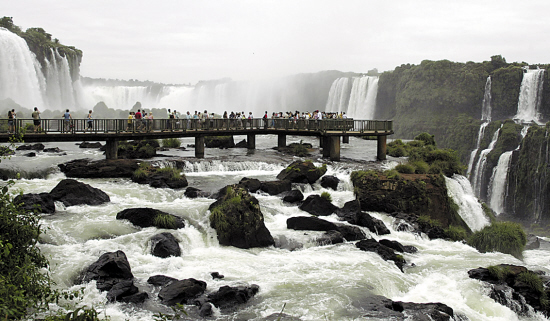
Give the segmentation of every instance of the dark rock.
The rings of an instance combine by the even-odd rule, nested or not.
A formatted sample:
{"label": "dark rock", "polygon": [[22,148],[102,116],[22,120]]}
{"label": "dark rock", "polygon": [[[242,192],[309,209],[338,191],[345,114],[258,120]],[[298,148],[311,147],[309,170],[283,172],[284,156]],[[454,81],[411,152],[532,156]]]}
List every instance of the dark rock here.
{"label": "dark rock", "polygon": [[365,234],[361,229],[356,226],[354,226],[338,223],[340,224],[336,224],[338,230],[346,241],[356,241],[360,240],[365,239],[367,238]]}
{"label": "dark rock", "polygon": [[247,141],[243,139],[244,140],[242,140],[235,145],[235,148],[247,148],[248,146]]}
{"label": "dark rock", "polygon": [[517,314],[521,316],[529,316],[530,308],[524,297],[518,293],[513,289],[509,286],[504,284],[499,284],[495,285],[492,285],[492,288],[488,296],[498,303],[509,308]]}
{"label": "dark rock", "polygon": [[78,284],[87,283],[93,280],[96,280],[96,285],[99,290],[104,291],[108,291],[116,284],[125,280],[132,280],[133,276],[129,263],[124,252],[119,250],[115,252],[108,252],[101,255],[99,259],[88,267],[81,275],[77,281]]}
{"label": "dark rock", "polygon": [[231,148],[235,147],[234,139],[233,136],[206,136],[204,140],[205,142],[205,146],[208,148]]}
{"label": "dark rock", "polygon": [[200,306],[199,311],[199,315],[204,318],[209,317],[213,315],[213,306],[211,303],[207,302],[206,302]]}
{"label": "dark rock", "polygon": [[171,173],[163,172],[156,169],[143,176],[132,175],[132,181],[141,184],[147,184],[155,188],[165,188],[178,189],[183,188],[188,186],[188,182],[185,175],[181,175],[176,179],[173,178]]}
{"label": "dark rock", "polygon": [[139,167],[139,161],[135,160],[127,160],[123,159],[115,160],[108,160],[92,161],[88,159],[79,159],[58,165],[60,169],[67,177],[82,178],[119,178],[117,177],[131,178],[133,174]]}
{"label": "dark rock", "polygon": [[36,157],[36,153],[35,152],[31,152],[26,154],[25,154],[22,156],[29,157]]}
{"label": "dark rock", "polygon": [[265,225],[263,216],[257,199],[251,195],[245,188],[238,184],[225,187],[218,192],[218,197],[217,201],[210,205],[210,226],[216,230],[218,239],[220,244],[234,246],[240,248],[264,247],[274,245],[274,240],[271,234]]}
{"label": "dark rock", "polygon": [[217,272],[212,272],[211,275],[213,279],[223,279],[224,277],[224,275],[222,275]]}
{"label": "dark rock", "polygon": [[326,232],[315,240],[320,245],[338,244],[344,242],[344,239],[342,235],[339,231],[332,230]]}
{"label": "dark rock", "polygon": [[302,248],[303,248],[303,244],[298,241],[294,239],[288,238],[284,235],[278,235],[274,237],[275,243],[275,247],[292,251]]}
{"label": "dark rock", "polygon": [[322,197],[318,195],[309,195],[306,199],[299,207],[300,209],[309,213],[310,214],[318,216],[327,216],[337,211],[338,207],[334,205],[329,201]]}
{"label": "dark rock", "polygon": [[176,256],[176,257],[181,255],[181,251],[178,240],[170,233],[166,232],[152,236],[151,239],[152,244],[151,249],[151,254],[158,257],[165,258],[171,256]]}
{"label": "dark rock", "polygon": [[14,199],[14,204],[20,204],[22,209],[26,211],[31,211],[35,213],[46,213],[50,214],[55,212],[55,205],[53,197],[49,193],[31,194],[27,194],[19,195]]}
{"label": "dark rock", "polygon": [[302,192],[298,190],[290,190],[292,191],[288,191],[283,198],[284,203],[285,202],[292,203],[301,202],[304,198],[304,196]]}
{"label": "dark rock", "polygon": [[128,280],[123,280],[113,285],[111,289],[108,290],[107,297],[108,302],[122,301],[120,298],[130,296],[136,294],[139,290],[134,284],[132,279],[126,279]]}
{"label": "dark rock", "polygon": [[393,301],[383,296],[377,295],[371,295],[364,297],[356,299],[352,302],[353,306],[363,311],[363,318],[370,320],[403,320],[405,319],[404,315],[400,312],[393,310],[392,307]]}
{"label": "dark rock", "polygon": [[540,248],[540,242],[539,238],[536,235],[530,234],[527,237],[527,242],[525,246],[525,250],[529,250],[536,249]]}
{"label": "dark rock", "polygon": [[[185,227],[183,219],[177,216],[170,214],[166,213],[162,211],[150,208],[129,208],[117,213],[116,219],[127,219],[133,224],[140,227],[149,227],[154,226],[160,228],[178,229]],[[164,225],[160,219],[156,222],[155,222],[158,215],[173,217],[173,224],[168,226]]]}
{"label": "dark rock", "polygon": [[239,185],[241,185],[247,189],[250,193],[254,193],[258,191],[261,187],[261,183],[262,184],[258,179],[244,177],[239,181]]}
{"label": "dark rock", "polygon": [[394,250],[386,246],[381,244],[373,239],[365,239],[367,240],[362,240],[356,243],[356,247],[363,251],[374,252],[381,256],[384,260],[388,261],[389,260],[393,261],[400,270],[403,271],[403,268],[406,262],[402,256],[395,254]]}
{"label": "dark rock", "polygon": [[281,193],[290,191],[291,189],[291,182],[287,180],[282,180],[278,181],[274,181],[262,182],[260,188],[263,191],[271,195],[276,195]]}
{"label": "dark rock", "polygon": [[90,142],[83,142],[79,144],[79,148],[101,148],[103,145],[99,142],[92,143]]}
{"label": "dark rock", "polygon": [[65,206],[82,205],[82,204],[93,205],[98,205],[111,201],[108,195],[102,191],[87,184],[71,179],[64,179],[58,183],[58,185],[52,189],[50,193],[53,199],[57,201],[61,201]]}
{"label": "dark rock", "polygon": [[362,212],[361,212],[357,214],[355,224],[359,226],[366,227],[372,232],[377,234],[378,235],[383,235],[390,234],[390,231],[382,221],[369,215],[369,214]]}
{"label": "dark rock", "polygon": [[208,296],[208,301],[215,305],[217,307],[221,309],[228,309],[233,308],[237,305],[246,303],[249,300],[259,291],[259,286],[254,284],[250,286],[239,286],[235,287],[225,286],[221,287],[217,292],[209,294]]}
{"label": "dark rock", "polygon": [[306,217],[301,216],[297,217],[292,217],[287,220],[287,228],[295,230],[304,230],[323,231],[338,230],[337,226],[333,223],[316,217]]}
{"label": "dark rock", "polygon": [[165,286],[161,289],[158,295],[162,302],[164,304],[168,305],[185,304],[203,294],[207,286],[206,282],[190,278],[191,279],[186,279],[172,282]]}
{"label": "dark rock", "polygon": [[398,252],[403,253],[405,252],[405,249],[403,245],[397,241],[389,240],[385,239],[381,239],[380,241],[379,239],[379,243],[388,247]]}
{"label": "dark rock", "polygon": [[195,144],[187,144],[187,147],[190,148],[195,148]]}
{"label": "dark rock", "polygon": [[408,320],[416,320],[423,321],[421,320],[432,321],[454,321],[454,313],[453,309],[446,305],[442,303],[417,303],[393,301],[392,308],[396,311],[402,312],[404,311],[406,315]]}
{"label": "dark rock", "polygon": [[418,252],[418,249],[414,246],[409,245],[405,245],[404,247],[405,251],[405,253],[414,253]]}
{"label": "dark rock", "polygon": [[184,193],[185,196],[189,198],[205,197],[204,198],[211,196],[210,195],[210,194],[199,189],[192,187],[187,187],[187,188]]}
{"label": "dark rock", "polygon": [[351,224],[356,224],[357,218],[357,214],[361,212],[360,204],[358,200],[353,200],[345,203],[343,207],[336,210],[336,213],[338,217],[342,220],[346,221]]}
{"label": "dark rock", "polygon": [[41,143],[35,143],[37,144],[27,145],[22,145],[16,148],[16,150],[31,150],[40,151],[44,150],[45,146]]}
{"label": "dark rock", "polygon": [[261,320],[266,321],[298,321],[302,320],[301,318],[290,315],[283,313],[274,313]]}
{"label": "dark rock", "polygon": [[170,283],[178,280],[174,278],[162,275],[156,275],[148,278],[147,283],[156,286],[164,286]]}
{"label": "dark rock", "polygon": [[140,304],[142,303],[149,298],[149,295],[147,293],[143,292],[139,293],[138,293],[120,298],[118,301],[127,303]]}
{"label": "dark rock", "polygon": [[340,181],[336,176],[328,175],[326,175],[321,178],[321,186],[324,188],[330,188],[334,190],[337,190],[337,187]]}
{"label": "dark rock", "polygon": [[53,148],[46,148],[42,151],[45,152],[59,153],[62,151],[57,147]]}
{"label": "dark rock", "polygon": [[295,161],[277,175],[277,179],[283,180],[287,180],[293,183],[307,183],[311,184],[315,182],[322,176],[326,173],[326,166],[321,167],[317,167],[310,161]]}
{"label": "dark rock", "polygon": [[157,140],[144,140],[125,142],[120,142],[118,146],[118,151],[117,151],[119,159],[146,159],[151,158],[156,156],[156,149],[160,146]]}

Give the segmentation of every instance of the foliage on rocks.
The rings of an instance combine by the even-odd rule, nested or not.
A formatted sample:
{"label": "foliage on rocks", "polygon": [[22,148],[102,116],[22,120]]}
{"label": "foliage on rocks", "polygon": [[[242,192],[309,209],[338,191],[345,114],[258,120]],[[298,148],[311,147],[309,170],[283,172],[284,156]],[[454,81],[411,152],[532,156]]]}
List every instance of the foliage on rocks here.
{"label": "foliage on rocks", "polygon": [[517,258],[521,259],[523,251],[527,241],[526,235],[522,228],[518,223],[508,222],[497,222],[485,227],[481,230],[473,233],[468,240],[468,244],[474,247],[482,253],[496,251],[512,255]]}

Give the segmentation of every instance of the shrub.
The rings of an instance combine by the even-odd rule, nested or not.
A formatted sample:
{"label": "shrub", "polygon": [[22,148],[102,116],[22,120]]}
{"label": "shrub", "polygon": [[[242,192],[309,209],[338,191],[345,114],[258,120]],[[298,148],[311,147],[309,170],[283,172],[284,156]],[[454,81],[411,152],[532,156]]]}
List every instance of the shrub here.
{"label": "shrub", "polygon": [[425,145],[429,145],[436,146],[434,135],[430,135],[429,133],[424,132],[415,137],[414,140],[421,141],[423,141]]}
{"label": "shrub", "polygon": [[179,169],[172,167],[164,167],[160,168],[157,168],[156,171],[157,173],[161,174],[165,177],[170,179],[171,180],[179,180],[183,179],[184,176],[181,173]]}
{"label": "shrub", "polygon": [[325,191],[326,192],[322,192],[321,194],[321,198],[322,198],[330,202],[332,202],[332,198],[330,193]]}
{"label": "shrub", "polygon": [[503,265],[499,266],[491,266],[487,267],[488,271],[492,277],[493,276],[496,279],[501,281],[506,279],[509,274],[510,274],[510,270],[509,266]]}
{"label": "shrub", "polygon": [[181,142],[180,139],[176,138],[165,138],[167,139],[162,139],[162,146],[168,148],[178,148],[181,146]]}
{"label": "shrub", "polygon": [[411,165],[407,163],[408,164],[400,164],[395,167],[395,170],[400,173],[407,174],[414,174],[415,172],[415,168]]}
{"label": "shrub", "polygon": [[384,171],[384,175],[389,179],[399,179],[401,177],[398,171],[394,169],[390,169],[392,170],[388,170]]}
{"label": "shrub", "polygon": [[415,173],[418,174],[427,174],[429,170],[430,167],[426,162],[419,160],[411,162],[408,163],[415,168]]}
{"label": "shrub", "polygon": [[154,217],[153,221],[153,225],[159,228],[174,229],[176,226],[175,218],[172,215],[164,213],[159,213]]}
{"label": "shrub", "polygon": [[296,156],[300,157],[304,157],[308,155],[308,150],[307,146],[301,143],[300,144],[296,144],[292,145],[291,149],[291,153]]}
{"label": "shrub", "polygon": [[453,241],[460,241],[465,240],[467,236],[467,232],[464,228],[452,225],[447,228],[444,231],[447,238]]}
{"label": "shrub", "polygon": [[489,226],[487,226],[481,230],[474,233],[469,239],[468,244],[474,247],[479,251],[483,253],[487,252],[496,251],[512,255],[517,258],[521,259],[523,250],[526,244],[527,240],[525,233],[519,224],[510,222],[496,222]]}

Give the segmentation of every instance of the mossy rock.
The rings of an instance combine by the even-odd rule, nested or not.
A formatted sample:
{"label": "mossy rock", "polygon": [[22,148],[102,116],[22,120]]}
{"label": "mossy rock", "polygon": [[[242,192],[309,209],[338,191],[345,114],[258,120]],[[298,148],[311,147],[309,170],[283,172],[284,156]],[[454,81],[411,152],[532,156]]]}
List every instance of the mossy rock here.
{"label": "mossy rock", "polygon": [[307,183],[312,184],[318,180],[322,176],[327,172],[326,164],[320,167],[316,167],[311,161],[296,161],[291,163],[287,168],[283,170],[277,175],[277,179],[282,180],[287,180],[293,183]]}
{"label": "mossy rock", "polygon": [[216,230],[218,239],[221,245],[233,246],[246,249],[256,247],[265,247],[274,245],[274,240],[264,223],[264,218],[257,199],[248,193],[246,188],[240,185],[230,185],[221,189],[218,193],[217,201],[209,206],[210,214],[209,218],[210,222],[210,226]]}
{"label": "mossy rock", "polygon": [[153,226],[158,228],[173,229],[177,229],[185,227],[185,224],[182,218],[156,209],[150,208],[129,208],[117,213],[116,218],[120,220],[127,219],[133,224],[142,228],[149,227]]}

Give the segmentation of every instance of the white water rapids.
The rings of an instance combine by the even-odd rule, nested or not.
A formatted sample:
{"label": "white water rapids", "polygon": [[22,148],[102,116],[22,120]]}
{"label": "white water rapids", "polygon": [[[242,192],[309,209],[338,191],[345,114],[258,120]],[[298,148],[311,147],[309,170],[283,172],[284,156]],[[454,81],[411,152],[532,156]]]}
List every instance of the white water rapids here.
{"label": "white water rapids", "polygon": [[[403,254],[408,263],[415,263],[402,272],[391,262],[385,261],[375,253],[359,251],[353,242],[335,245],[317,246],[314,240],[322,232],[296,231],[286,229],[286,219],[295,216],[309,215],[294,206],[283,203],[280,197],[259,193],[254,195],[259,201],[266,225],[278,244],[303,244],[302,248],[292,251],[279,247],[259,248],[246,250],[219,245],[213,229],[209,227],[207,207],[214,201],[206,198],[190,199],[183,195],[184,190],[157,189],[134,183],[127,179],[78,179],[106,192],[112,202],[99,206],[84,206],[58,207],[56,214],[43,216],[42,224],[46,231],[40,248],[50,261],[53,277],[60,288],[84,289],[84,303],[104,312],[113,320],[153,320],[155,311],[171,312],[155,296],[159,292],[145,282],[150,276],[161,274],[180,279],[193,278],[208,282],[207,292],[215,291],[223,285],[256,284],[260,286],[259,293],[235,312],[225,313],[215,310],[214,320],[261,320],[285,307],[284,312],[302,320],[359,320],[363,312],[352,303],[370,294],[383,295],[395,301],[421,302],[443,302],[470,320],[546,320],[541,316],[521,317],[489,298],[486,285],[468,277],[467,270],[503,263],[523,265],[533,270],[549,271],[548,252],[542,250],[526,251],[524,262],[502,253],[481,253],[464,243],[425,239],[410,233],[393,230],[394,219],[383,213],[369,213],[383,221],[391,231],[390,235],[380,237],[362,229],[367,235],[376,239],[386,238],[417,247],[417,254]],[[78,274],[102,254],[118,250],[125,251],[138,287],[152,294],[142,306],[120,303],[106,303],[106,293],[97,291],[94,282],[80,286],[72,283]],[[187,162],[184,169],[192,187],[213,186],[217,188],[238,182],[242,177],[254,177],[271,181],[288,163],[252,161],[238,165],[233,161],[207,159],[200,162]],[[150,237],[165,230],[153,228],[138,228],[128,222],[115,219],[117,212],[133,207],[151,207],[183,217],[186,223],[186,228],[170,231],[181,243],[182,257],[159,258],[150,254]],[[334,204],[340,207],[354,198],[349,169],[337,164],[329,165],[327,174],[336,176],[341,180],[337,191],[323,189],[318,183],[300,188],[306,196],[326,191],[330,193]],[[56,171],[45,179],[18,180],[13,191],[20,189],[27,193],[49,192],[65,175]],[[359,149],[376,142],[351,139],[349,149]],[[71,155],[76,155],[79,149],[57,143]],[[211,280],[211,271],[225,275],[224,280]],[[88,151],[93,158],[102,158],[99,151]],[[336,223],[337,217],[333,215],[325,218]],[[226,151],[207,149],[206,154]],[[17,154],[11,161],[23,158]],[[40,155],[34,161],[41,162]]]}

